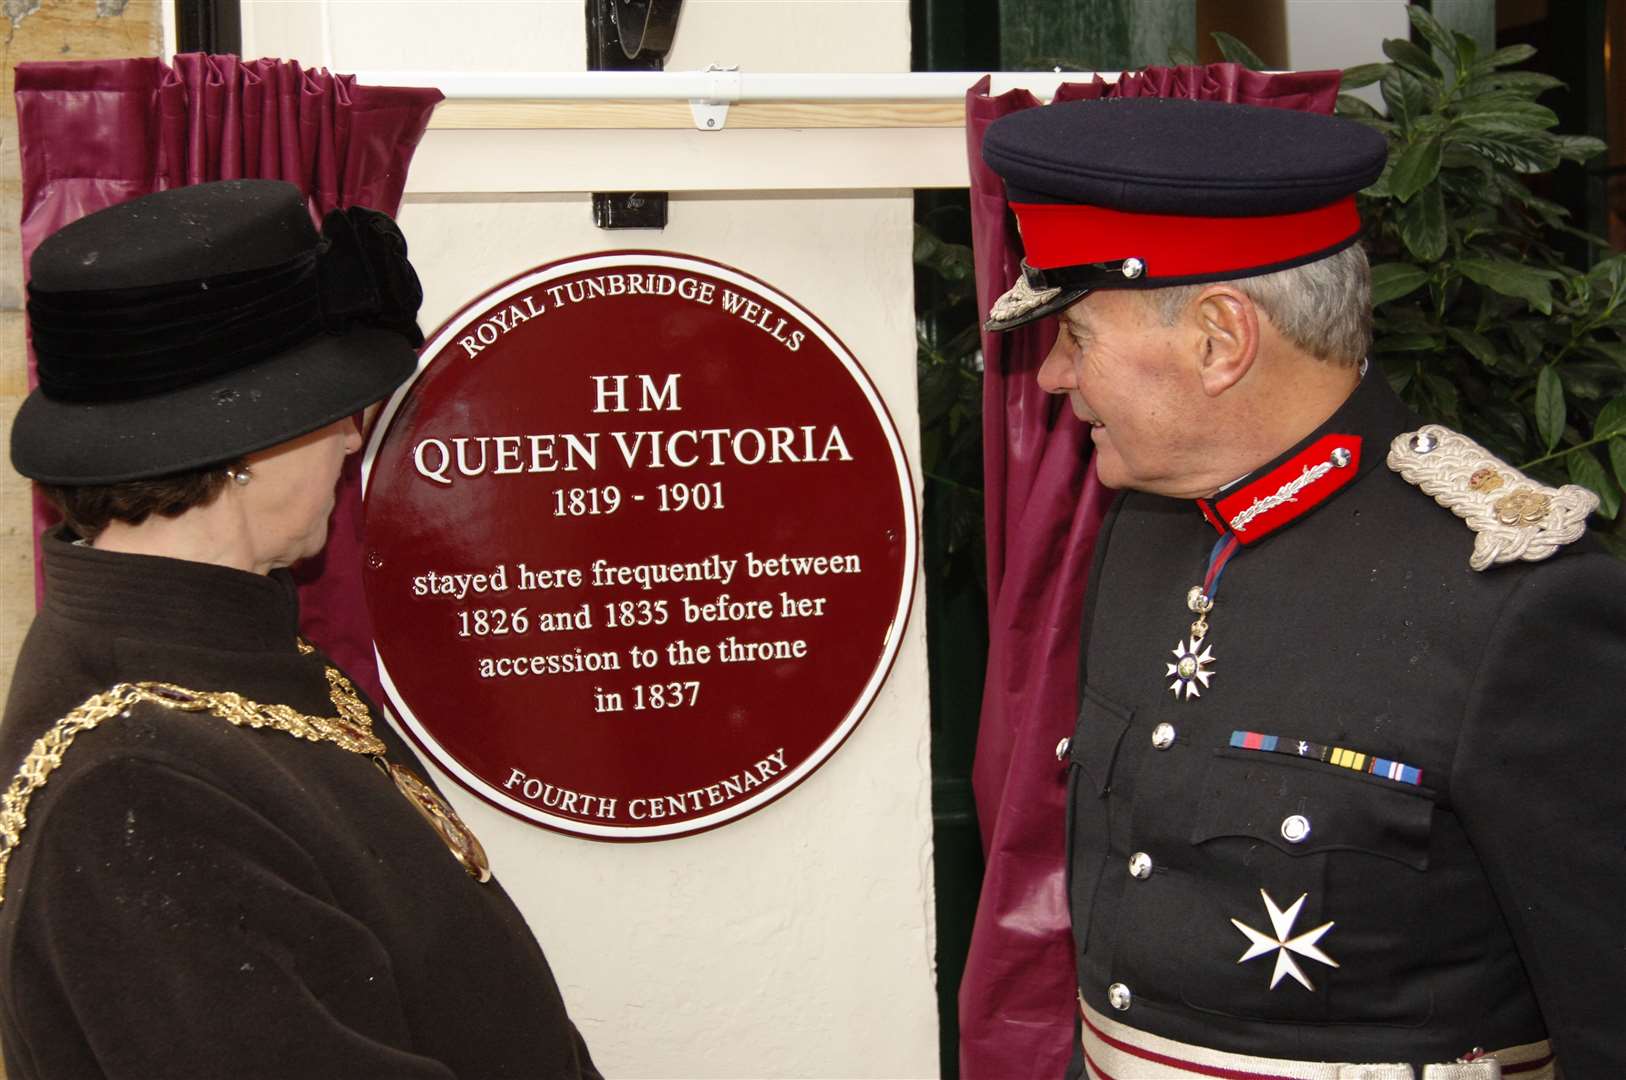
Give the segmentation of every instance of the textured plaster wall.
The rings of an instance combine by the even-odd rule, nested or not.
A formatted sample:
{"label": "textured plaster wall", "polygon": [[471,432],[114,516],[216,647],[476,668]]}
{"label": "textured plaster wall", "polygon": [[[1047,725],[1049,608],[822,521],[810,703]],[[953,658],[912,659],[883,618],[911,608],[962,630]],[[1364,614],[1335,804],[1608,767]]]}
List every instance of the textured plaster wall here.
{"label": "textured plaster wall", "polygon": [[[491,853],[498,874],[525,912],[550,956],[573,1014],[606,1074],[619,1077],[928,1077],[938,1075],[933,969],[928,728],[923,617],[918,591],[903,645],[883,690],[849,741],[805,783],[755,814],[705,834],[653,844],[605,845],[554,834],[504,816],[456,789],[454,798]],[[533,266],[565,256],[616,247],[665,249],[712,258],[758,276],[809,308],[844,340],[879,387],[918,477],[911,262],[912,202],[908,191],[674,194],[666,231],[605,232],[592,227],[587,195],[413,195],[410,184],[401,219],[427,291],[422,323],[430,328],[490,286]],[[585,54],[583,3],[365,3],[244,3],[245,53],[330,62],[335,70],[582,70]],[[907,70],[909,59],[908,0],[754,2],[688,0],[669,68],[739,64],[748,70]],[[805,162],[810,190],[825,170],[863,168],[849,157]],[[638,141],[633,131],[605,137]]]}

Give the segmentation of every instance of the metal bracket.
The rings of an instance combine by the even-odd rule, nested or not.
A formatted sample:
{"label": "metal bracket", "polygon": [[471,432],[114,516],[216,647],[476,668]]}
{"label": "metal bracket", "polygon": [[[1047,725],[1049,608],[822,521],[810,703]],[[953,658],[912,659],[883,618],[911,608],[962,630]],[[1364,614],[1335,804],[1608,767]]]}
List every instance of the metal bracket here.
{"label": "metal bracket", "polygon": [[738,65],[724,67],[713,64],[704,69],[704,74],[709,75],[706,96],[689,101],[696,130],[721,130],[725,127],[730,106],[739,99],[743,79]]}
{"label": "metal bracket", "polygon": [[[596,71],[662,71],[666,55],[671,47],[683,0],[587,0],[588,34],[588,69]],[[594,192],[591,199],[594,224],[603,229],[665,228],[668,222],[668,196],[666,192]]]}

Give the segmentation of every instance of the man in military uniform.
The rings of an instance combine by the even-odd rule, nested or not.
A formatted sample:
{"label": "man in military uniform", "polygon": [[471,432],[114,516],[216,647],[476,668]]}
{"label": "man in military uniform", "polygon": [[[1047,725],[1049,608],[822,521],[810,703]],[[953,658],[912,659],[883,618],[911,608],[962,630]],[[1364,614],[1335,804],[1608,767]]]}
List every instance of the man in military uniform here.
{"label": "man in military uniform", "polygon": [[1013,114],[990,127],[983,155],[1004,178],[1027,251],[1022,280],[994,305],[989,329],[1007,329],[1056,312],[1061,326],[1038,379],[1088,424],[1101,480],[1124,491],[1101,529],[1084,613],[1080,708],[1070,744],[1068,862],[1081,1017],[1071,1076],[1482,1080],[1626,1077],[1625,744],[1617,683],[1626,666],[1626,568],[1581,535],[1595,495],[1536,484],[1459,434],[1417,421],[1368,362],[1371,287],[1352,196],[1381,172],[1385,140],[1362,126],[1305,113],[1203,102],[1134,99],[1068,103]]}

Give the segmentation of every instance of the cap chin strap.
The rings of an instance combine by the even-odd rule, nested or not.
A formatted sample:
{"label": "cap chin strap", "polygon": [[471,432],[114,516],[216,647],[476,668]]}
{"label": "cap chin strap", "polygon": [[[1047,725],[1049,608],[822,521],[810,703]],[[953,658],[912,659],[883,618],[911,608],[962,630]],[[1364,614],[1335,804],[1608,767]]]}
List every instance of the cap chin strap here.
{"label": "cap chin strap", "polygon": [[1146,265],[1140,258],[1131,256],[1117,260],[1041,269],[1031,265],[1025,260],[1021,263],[1023,276],[1031,288],[1036,291],[1083,288],[1092,289],[1132,286],[1145,275]]}

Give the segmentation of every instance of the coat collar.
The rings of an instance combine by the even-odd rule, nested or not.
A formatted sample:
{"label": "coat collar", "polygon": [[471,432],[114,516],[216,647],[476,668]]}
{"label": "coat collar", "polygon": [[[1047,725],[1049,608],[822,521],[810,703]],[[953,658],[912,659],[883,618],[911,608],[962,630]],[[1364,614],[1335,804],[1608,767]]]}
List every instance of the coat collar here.
{"label": "coat collar", "polygon": [[1205,518],[1222,535],[1234,535],[1243,547],[1254,544],[1321,508],[1381,462],[1393,435],[1411,425],[1415,420],[1373,364],[1341,406],[1329,419],[1286,451],[1212,497],[1194,500]]}
{"label": "coat collar", "polygon": [[42,538],[46,588],[45,609],[66,620],[102,624],[119,636],[143,639],[152,643],[237,651],[292,651],[298,631],[298,601],[291,577],[283,570],[264,576],[210,564],[150,556],[107,552],[73,543],[72,534],[57,528]]}

